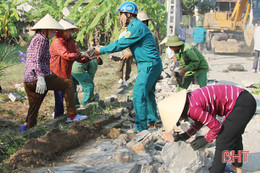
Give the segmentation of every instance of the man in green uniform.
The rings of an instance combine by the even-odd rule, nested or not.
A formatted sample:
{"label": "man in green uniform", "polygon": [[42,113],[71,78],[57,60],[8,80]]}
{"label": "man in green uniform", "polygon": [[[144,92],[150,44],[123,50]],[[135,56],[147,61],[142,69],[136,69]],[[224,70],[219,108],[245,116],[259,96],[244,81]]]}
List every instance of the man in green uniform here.
{"label": "man in green uniform", "polygon": [[[71,80],[73,81],[74,87],[74,96],[77,108],[83,107],[85,106],[93,100],[94,92],[94,77],[96,73],[98,66],[103,64],[102,58],[100,57],[96,57],[98,58],[90,61],[91,62],[86,63],[74,62],[72,67]],[[83,89],[84,93],[83,99],[81,103],[79,102],[77,88],[78,83],[80,83]]]}
{"label": "man in green uniform", "polygon": [[199,52],[197,48],[190,44],[186,43],[183,42],[178,36],[174,35],[169,38],[165,46],[169,46],[171,50],[173,50],[175,53],[176,58],[179,63],[180,71],[180,76],[184,76],[184,81],[182,85],[179,84],[177,90],[179,91],[183,89],[187,89],[192,81],[194,77],[196,77],[201,88],[202,87],[207,85],[207,78],[208,64],[203,55]]}
{"label": "man in green uniform", "polygon": [[162,69],[162,62],[153,36],[151,32],[147,26],[141,21],[137,17],[138,9],[136,4],[132,2],[123,2],[120,6],[117,12],[120,12],[120,21],[124,24],[128,26],[126,34],[118,40],[104,47],[95,47],[95,55],[104,54],[109,54],[115,52],[121,51],[128,47],[131,49],[132,54],[136,61],[138,69],[138,74],[135,85],[133,91],[133,102],[136,116],[134,129],[128,130],[128,133],[140,132],[141,131],[147,129],[149,124],[154,124],[158,119],[157,110],[157,106],[155,98],[155,86],[158,79],[161,73]]}

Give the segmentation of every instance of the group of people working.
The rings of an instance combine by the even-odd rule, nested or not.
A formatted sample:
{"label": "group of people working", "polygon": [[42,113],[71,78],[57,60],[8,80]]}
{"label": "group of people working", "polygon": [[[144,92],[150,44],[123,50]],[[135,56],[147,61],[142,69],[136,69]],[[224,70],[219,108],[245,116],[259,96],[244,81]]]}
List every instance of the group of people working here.
{"label": "group of people working", "polygon": [[[136,4],[132,2],[123,2],[117,11],[120,15],[120,20],[128,30],[116,41],[104,47],[96,46],[92,56],[97,57],[103,54],[108,54],[129,48],[132,56],[135,60],[138,68],[138,74],[133,91],[133,102],[135,113],[135,125],[133,129],[129,129],[127,133],[137,133],[147,129],[150,125],[154,125],[158,120],[158,112],[159,113],[166,131],[163,135],[166,142],[171,142],[184,141],[194,135],[205,124],[210,130],[206,135],[197,137],[191,144],[194,150],[197,150],[204,147],[207,143],[212,143],[216,138],[216,149],[214,161],[212,166],[209,172],[224,172],[226,163],[222,163],[222,152],[225,150],[235,150],[236,152],[243,149],[242,139],[242,135],[248,123],[254,114],[256,109],[256,101],[250,93],[243,89],[230,85],[217,85],[207,86],[207,78],[208,64],[201,52],[194,46],[185,42],[178,36],[171,36],[166,43],[167,48],[169,53],[175,61],[179,62],[180,76],[184,78],[184,82],[178,84],[178,92],[166,98],[158,103],[158,111],[155,96],[155,86],[162,72],[162,62],[152,33],[146,24],[137,18],[138,8]],[[27,51],[27,57],[24,76],[24,86],[28,96],[29,104],[28,118],[25,123],[21,128],[25,130],[36,125],[37,121],[37,114],[44,96],[47,90],[55,90],[55,98],[57,106],[57,116],[64,111],[60,103],[65,98],[68,122],[83,120],[88,117],[76,114],[76,105],[80,104],[75,99],[74,92],[76,80],[84,85],[85,68],[83,64],[88,64],[93,61],[87,52],[81,54],[71,40],[70,33],[78,29],[72,25],[66,29],[62,22],[58,23],[51,16],[47,15],[31,29],[37,32],[30,42]],[[189,118],[194,121],[190,128],[187,132],[173,136],[173,130],[180,120],[186,120]],[[192,92],[187,93],[187,89],[195,76],[197,78],[201,88]],[[235,162],[227,167],[236,172],[241,172],[242,163]],[[56,36],[49,49],[49,40],[56,32]],[[216,119],[217,115],[225,118],[222,124]],[[87,76],[86,80],[94,77]],[[86,105],[90,99],[85,99],[86,103]],[[128,60],[131,56],[125,56]],[[47,16],[49,20],[44,20]],[[93,91],[92,86],[89,90]]]}

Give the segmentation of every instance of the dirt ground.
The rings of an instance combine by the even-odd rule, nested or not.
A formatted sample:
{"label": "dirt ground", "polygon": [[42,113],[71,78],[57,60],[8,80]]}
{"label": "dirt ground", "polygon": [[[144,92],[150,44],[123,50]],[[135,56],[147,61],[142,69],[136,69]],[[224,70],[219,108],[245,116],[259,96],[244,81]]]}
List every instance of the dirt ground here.
{"label": "dirt ground", "polygon": [[[89,124],[73,123],[69,126],[63,123],[66,117],[64,116],[56,123],[57,127],[50,127],[52,128],[38,126],[45,122],[53,120],[52,115],[54,111],[54,96],[53,91],[49,91],[42,104],[38,116],[38,125],[28,134],[19,133],[19,128],[24,122],[28,109],[28,100],[23,99],[13,102],[8,98],[8,93],[16,93],[23,97],[27,96],[25,92],[17,91],[14,85],[22,82],[23,70],[21,64],[20,64],[7,70],[7,74],[3,79],[2,77],[0,83],[3,89],[0,95],[0,172],[9,172],[11,168],[8,168],[9,157],[19,149],[22,147],[23,151],[16,152],[16,159],[11,160],[11,165],[19,166],[19,160],[22,160],[26,158],[26,154],[33,152],[35,156],[28,160],[26,165],[22,166],[44,165],[49,164],[48,160],[53,160],[53,158],[61,153],[68,148],[72,148],[80,144],[95,134],[97,129],[91,130]],[[104,100],[107,97],[117,88],[121,85],[117,83],[118,78],[117,75],[117,71],[119,63],[107,58],[108,59],[103,59],[104,63],[98,70],[94,79],[95,85],[95,93],[100,93],[100,98]],[[136,75],[136,67],[134,64],[131,75]],[[34,138],[38,138],[47,133],[48,133],[47,137],[39,140]],[[38,152],[34,150],[29,150],[29,148],[39,148]],[[82,91],[79,95],[79,99],[81,100],[83,96]],[[61,127],[66,129],[62,131],[56,131]],[[58,142],[51,143],[48,141],[56,141]],[[40,160],[36,163],[35,165],[35,160]],[[77,124],[76,128],[72,125]],[[14,160],[18,163],[12,163]],[[50,143],[47,147],[46,143]]]}
{"label": "dirt ground", "polygon": [[[15,152],[15,151],[28,139],[23,137],[23,134],[19,133],[19,129],[21,125],[24,121],[27,114],[28,108],[28,101],[26,100],[22,100],[13,102],[10,100],[6,98],[10,92],[14,92],[15,88],[10,87],[8,90],[4,89],[2,94],[0,94],[0,96],[5,98],[0,103],[0,159],[0,163],[4,161],[4,159],[7,159],[9,155]],[[51,115],[55,107],[51,105],[54,101],[53,97],[53,93],[49,92],[46,97],[39,112],[38,124],[40,124],[50,119],[52,119]],[[39,131],[39,135],[43,132]],[[22,93],[18,93],[22,95],[24,94]],[[1,164],[0,166],[0,171],[1,169]]]}
{"label": "dirt ground", "polygon": [[[27,114],[28,108],[28,101],[26,100],[17,101],[13,102],[10,100],[6,98],[3,102],[0,102],[0,131],[0,136],[1,136],[8,133],[14,135],[18,132],[19,128],[24,121]],[[41,123],[47,120],[52,118],[51,115],[53,113],[54,107],[52,104],[54,103],[53,92],[49,92],[46,97],[43,103],[39,112],[38,121],[38,123]],[[2,95],[6,95],[7,96],[9,92],[13,92],[16,88],[11,88],[3,91]]]}
{"label": "dirt ground", "polygon": [[[0,172],[10,172],[19,167],[32,167],[54,165],[54,160],[61,159],[69,159],[64,156],[62,158],[56,157],[61,155],[66,150],[74,148],[79,146],[89,139],[97,135],[101,135],[99,131],[101,124],[72,123],[70,126],[60,122],[64,122],[66,117],[62,117],[58,120],[52,121],[53,117],[51,116],[54,109],[54,102],[53,91],[49,91],[41,107],[38,118],[38,126],[30,131],[26,134],[22,134],[18,132],[20,125],[24,122],[28,109],[28,100],[22,100],[13,102],[8,99],[7,98],[8,93],[16,91],[14,85],[18,82],[16,81],[12,81],[8,83],[8,87],[3,87],[3,92],[0,96],[0,163],[7,163],[0,166]],[[223,73],[223,70],[227,68],[229,64],[242,62],[248,72],[251,67],[252,58],[239,57],[231,58],[227,56],[212,56],[210,63],[211,72],[209,72],[209,79],[217,79],[221,78],[220,83],[234,84],[235,85],[242,86],[244,80],[248,81],[252,80],[257,81],[258,77],[258,74],[253,74],[246,72]],[[114,77],[114,73],[110,73],[104,68],[110,68],[112,67],[117,68],[117,63],[108,63],[97,74],[97,84],[100,88],[101,91],[103,86],[111,86],[116,83],[118,79]],[[111,81],[111,83],[100,83],[98,82],[105,80],[100,78],[104,76],[107,78],[108,74]],[[48,124],[41,126],[39,126],[47,121],[51,121],[52,127]],[[226,58],[230,59],[230,62],[226,62],[224,67],[222,61],[226,61]],[[106,116],[106,119],[111,121],[114,119]],[[22,95],[26,94],[22,92],[17,92]],[[118,88],[118,84],[113,86]],[[111,94],[114,89],[109,92]],[[19,152],[15,152],[20,148]]]}

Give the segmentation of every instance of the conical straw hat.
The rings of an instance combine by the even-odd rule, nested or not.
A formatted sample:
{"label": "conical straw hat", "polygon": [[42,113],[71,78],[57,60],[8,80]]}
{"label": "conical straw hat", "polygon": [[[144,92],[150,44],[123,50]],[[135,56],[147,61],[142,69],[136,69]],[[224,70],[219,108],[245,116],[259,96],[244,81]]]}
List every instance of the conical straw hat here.
{"label": "conical straw hat", "polygon": [[174,93],[169,96],[163,100],[159,102],[158,103],[158,108],[163,125],[166,132],[170,132],[174,129],[177,129],[177,125],[176,124],[179,120],[184,109],[184,108],[186,101],[187,94],[185,89],[184,89],[179,92],[175,93]]}
{"label": "conical straw hat", "polygon": [[147,13],[145,11],[141,11],[137,14],[137,18],[142,21],[151,20],[152,20],[152,18],[148,18]]}
{"label": "conical straw hat", "polygon": [[159,45],[163,45],[166,44],[166,43],[168,39],[167,35],[161,42]]}
{"label": "conical straw hat", "polygon": [[50,15],[48,14],[46,15],[31,28],[32,31],[34,31],[38,29],[49,29],[60,30],[64,30],[64,28]]}
{"label": "conical straw hat", "polygon": [[65,20],[61,19],[59,22],[60,26],[61,24],[62,26],[65,30],[74,29],[78,30],[78,28],[72,24]]}

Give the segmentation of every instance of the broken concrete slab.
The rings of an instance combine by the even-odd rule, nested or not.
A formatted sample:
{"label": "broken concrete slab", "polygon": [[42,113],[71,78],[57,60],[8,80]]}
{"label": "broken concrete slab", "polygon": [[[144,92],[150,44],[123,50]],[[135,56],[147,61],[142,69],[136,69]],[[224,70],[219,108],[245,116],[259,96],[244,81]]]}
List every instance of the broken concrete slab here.
{"label": "broken concrete slab", "polygon": [[8,94],[8,98],[13,102],[20,100],[20,99],[24,99],[24,97],[16,93],[12,92]]}
{"label": "broken concrete slab", "polygon": [[190,145],[184,142],[180,141],[179,142],[169,143],[168,143],[163,147],[162,154],[162,158],[164,162],[163,166],[168,172],[173,173],[179,172],[184,173],[195,173],[193,172],[200,173],[204,173],[208,172],[208,169],[212,163],[212,159],[207,157],[206,158],[205,150],[202,150],[194,151]]}

